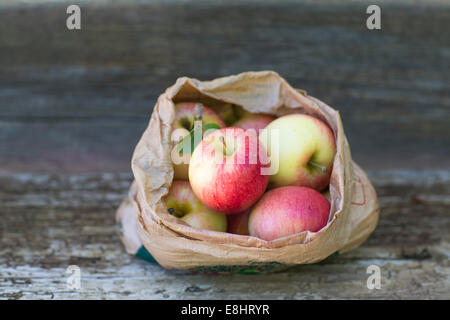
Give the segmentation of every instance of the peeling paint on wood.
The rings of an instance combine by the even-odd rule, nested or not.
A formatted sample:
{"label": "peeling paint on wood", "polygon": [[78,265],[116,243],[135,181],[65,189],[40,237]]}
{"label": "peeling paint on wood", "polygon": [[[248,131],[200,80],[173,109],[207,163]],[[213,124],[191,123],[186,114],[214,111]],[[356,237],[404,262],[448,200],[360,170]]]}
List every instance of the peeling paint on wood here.
{"label": "peeling paint on wood", "polygon": [[[323,299],[358,298],[379,299],[450,299],[450,235],[450,220],[448,203],[450,198],[450,182],[445,177],[422,185],[415,184],[416,175],[407,171],[392,172],[372,171],[370,175],[378,191],[381,209],[380,223],[374,233],[361,247],[346,254],[331,257],[320,263],[295,267],[285,272],[263,275],[194,275],[168,270],[126,254],[115,232],[114,211],[126,193],[132,177],[129,173],[80,174],[0,174],[0,299],[246,299]],[[366,287],[367,267],[374,264],[381,268],[382,286],[381,290],[370,290]],[[69,265],[78,265],[81,269],[81,290],[69,290],[66,283],[67,278],[66,269]],[[436,176],[437,171],[419,173],[430,177]],[[387,179],[391,175],[404,177],[401,179]],[[417,198],[425,200],[417,202]]]}

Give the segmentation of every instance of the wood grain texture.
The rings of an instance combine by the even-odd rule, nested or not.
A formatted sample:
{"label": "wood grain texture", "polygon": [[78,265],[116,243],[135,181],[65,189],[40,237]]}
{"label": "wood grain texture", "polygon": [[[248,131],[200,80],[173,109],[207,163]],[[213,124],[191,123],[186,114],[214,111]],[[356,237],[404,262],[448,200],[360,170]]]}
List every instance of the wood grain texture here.
{"label": "wood grain texture", "polygon": [[392,168],[450,168],[450,162],[450,101],[449,97],[450,87],[450,6],[441,0],[423,4],[387,1],[382,4],[382,30],[368,31],[365,26],[367,2],[320,1],[314,4],[308,1],[263,1],[256,4],[251,1],[187,2],[135,1],[117,1],[108,6],[103,3],[82,2],[82,31],[68,31],[65,26],[65,4],[7,6],[0,11],[0,171],[42,171],[65,172],[128,170],[132,150],[146,125],[157,97],[181,75],[206,80],[250,70],[276,70],[295,87],[304,89],[340,111],[355,160],[365,168],[377,169]]}
{"label": "wood grain texture", "polygon": [[[160,267],[126,254],[115,232],[114,211],[126,193],[132,176],[126,173],[80,174],[7,174],[0,177],[0,299],[229,299],[339,299],[343,298],[392,299],[450,299],[450,237],[448,231],[450,227],[450,176],[448,172],[434,171],[419,173],[413,171],[369,172],[376,186],[380,199],[381,215],[378,227],[368,240],[359,248],[336,257],[331,257],[318,264],[298,266],[285,272],[263,275],[196,275],[164,270]],[[378,290],[367,290],[367,267],[374,264],[381,268],[382,288]],[[70,265],[78,265],[81,269],[81,290],[68,290],[66,268]]]}

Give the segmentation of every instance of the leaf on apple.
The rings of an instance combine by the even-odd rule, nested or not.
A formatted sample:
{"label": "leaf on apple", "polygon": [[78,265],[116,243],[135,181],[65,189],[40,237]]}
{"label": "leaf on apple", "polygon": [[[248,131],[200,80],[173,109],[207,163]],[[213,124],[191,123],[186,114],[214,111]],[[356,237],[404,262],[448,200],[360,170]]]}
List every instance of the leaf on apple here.
{"label": "leaf on apple", "polygon": [[203,126],[203,130],[204,132],[207,131],[211,131],[211,132],[216,130],[221,129],[221,126],[215,123],[211,123],[207,124]]}
{"label": "leaf on apple", "polygon": [[[201,142],[199,141],[195,141],[194,136],[195,128],[189,132],[189,134],[184,137],[177,144],[177,151],[181,154],[191,154],[199,143]],[[216,130],[221,129],[221,126],[217,124],[213,123],[208,123],[210,124],[203,125],[202,128],[202,133],[206,132],[207,131],[211,132]]]}

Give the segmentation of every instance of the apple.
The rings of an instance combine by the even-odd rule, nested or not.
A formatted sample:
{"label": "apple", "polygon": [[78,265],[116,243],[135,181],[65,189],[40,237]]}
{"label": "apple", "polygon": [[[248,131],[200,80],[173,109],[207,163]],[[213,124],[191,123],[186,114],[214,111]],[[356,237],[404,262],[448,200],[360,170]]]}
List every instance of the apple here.
{"label": "apple", "polygon": [[260,133],[259,138],[262,144],[266,149],[271,160],[273,167],[279,169],[270,176],[270,187],[291,186],[304,186],[313,188],[320,191],[326,188],[329,184],[336,148],[334,135],[332,131],[326,123],[314,117],[304,114],[291,114],[278,118],[273,121]]}
{"label": "apple", "polygon": [[232,125],[235,127],[243,128],[244,130],[253,129],[258,133],[260,132],[259,131],[263,129],[270,123],[276,119],[276,117],[268,114],[253,114],[249,113],[245,115],[240,119]]}
{"label": "apple", "polygon": [[259,142],[256,134],[248,135],[246,130],[241,128],[227,127],[215,131],[204,138],[194,150],[189,167],[189,178],[193,191],[202,202],[213,210],[228,214],[242,212],[249,208],[262,196],[268,185],[269,176],[261,173],[266,166],[260,160],[259,152],[265,152]]}
{"label": "apple", "polygon": [[[181,102],[175,104],[175,119],[173,123],[173,128],[183,128],[189,131],[194,128],[194,121],[200,117],[195,113],[197,113],[196,106],[199,103],[191,102]],[[201,116],[204,124],[213,123],[220,125],[221,127],[225,127],[225,123],[217,113],[213,110],[207,106],[203,105],[202,113]]]}
{"label": "apple", "polygon": [[[213,123],[218,125],[221,127],[225,127],[225,123],[217,113],[205,105],[200,112],[202,114],[196,114],[199,112],[196,108],[196,103],[192,102],[183,102],[175,104],[175,119],[172,126],[173,128],[171,135],[172,148],[175,148],[178,142],[192,130],[194,126],[194,121],[198,119],[201,115],[203,125]],[[188,180],[188,170],[190,158],[190,154],[184,154],[177,163],[173,162],[174,172],[174,180]]]}
{"label": "apple", "polygon": [[174,157],[172,157],[172,161],[174,172],[174,180],[188,180],[188,171],[190,158],[190,154],[184,154],[182,155],[176,150],[178,142],[191,132],[184,128],[178,128],[173,130],[171,134],[172,152],[175,156],[179,158],[176,163],[174,160]]}
{"label": "apple", "polygon": [[206,207],[195,195],[188,181],[180,181],[173,181],[168,194],[163,198],[169,213],[185,222],[192,227],[200,229],[205,229],[209,230],[226,232],[227,228],[227,219],[225,215],[214,211]]}
{"label": "apple", "polygon": [[330,203],[321,193],[313,189],[307,187],[291,186],[286,186],[270,190],[258,201],[252,210],[249,217],[249,235],[257,237],[269,241],[305,231],[317,232],[327,224],[330,210]]}
{"label": "apple", "polygon": [[246,210],[246,211],[235,214],[229,215],[227,215],[227,232],[229,233],[241,235],[249,235],[248,225],[249,213],[250,215],[250,210]]}
{"label": "apple", "polygon": [[324,195],[327,199],[327,200],[331,202],[330,190],[328,189],[324,191],[323,190],[322,195]]}
{"label": "apple", "polygon": [[219,115],[224,121],[227,127],[228,126],[232,126],[233,124],[244,116],[250,113],[245,110],[241,107],[237,105],[228,103],[223,105],[218,109],[215,110],[217,110]]}

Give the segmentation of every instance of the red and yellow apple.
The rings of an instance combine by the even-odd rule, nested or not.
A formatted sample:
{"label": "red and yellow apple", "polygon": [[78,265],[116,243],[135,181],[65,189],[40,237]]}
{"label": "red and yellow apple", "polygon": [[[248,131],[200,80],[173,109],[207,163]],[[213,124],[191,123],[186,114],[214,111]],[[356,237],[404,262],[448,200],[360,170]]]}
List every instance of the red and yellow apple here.
{"label": "red and yellow apple", "polygon": [[244,130],[253,129],[258,133],[260,132],[259,131],[263,129],[270,123],[276,119],[276,117],[268,114],[255,114],[247,113],[239,120],[232,125],[235,127],[243,128]]}
{"label": "red and yellow apple", "polygon": [[241,212],[251,207],[262,195],[267,187],[269,176],[261,173],[265,165],[261,163],[259,153],[263,148],[259,142],[256,134],[249,134],[242,128],[228,127],[217,130],[205,137],[193,152],[189,168],[189,178],[193,191],[202,202],[213,210],[228,214]]}
{"label": "red and yellow apple", "polygon": [[195,195],[188,181],[180,181],[173,181],[168,194],[163,198],[169,213],[185,222],[192,227],[202,229],[225,232],[227,229],[227,219],[225,215],[214,211],[206,207]]}
{"label": "red and yellow apple", "polygon": [[333,132],[326,123],[314,117],[303,114],[291,114],[278,118],[273,121],[260,133],[259,138],[262,144],[268,152],[271,162],[271,166],[278,169],[270,178],[270,187],[291,186],[304,186],[313,188],[320,191],[326,188],[329,184],[336,149],[335,138]]}
{"label": "red and yellow apple", "polygon": [[330,203],[321,193],[311,188],[294,186],[287,186],[270,190],[258,201],[251,211],[248,224],[249,228],[249,234],[258,238],[269,241],[306,231],[317,232],[327,224],[330,210]]}
{"label": "red and yellow apple", "polygon": [[[179,159],[173,160],[174,170],[174,180],[188,180],[188,170],[190,158],[190,154],[185,154],[181,155],[175,151],[177,143],[187,135],[194,127],[194,123],[198,118],[196,107],[196,103],[192,102],[183,102],[175,104],[175,118],[172,125],[173,129],[171,135],[172,148],[175,156]],[[217,113],[207,106],[203,106],[201,117],[202,117],[202,124],[204,125],[212,123],[220,126],[221,127],[225,127],[225,123]]]}
{"label": "red and yellow apple", "polygon": [[249,235],[248,225],[248,221],[250,212],[250,210],[246,210],[246,211],[235,214],[227,215],[227,232],[229,233],[241,235]]}

